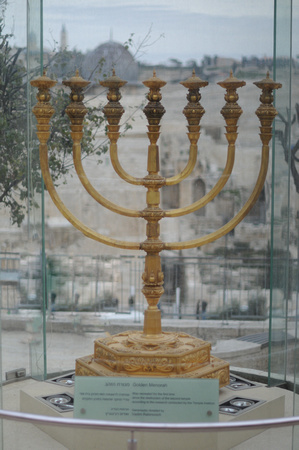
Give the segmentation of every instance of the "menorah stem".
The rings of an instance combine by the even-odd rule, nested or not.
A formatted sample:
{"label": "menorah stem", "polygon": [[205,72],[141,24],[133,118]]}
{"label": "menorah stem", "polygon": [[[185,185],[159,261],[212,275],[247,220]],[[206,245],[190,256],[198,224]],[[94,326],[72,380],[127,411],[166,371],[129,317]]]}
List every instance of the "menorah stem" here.
{"label": "menorah stem", "polygon": [[[148,155],[147,168],[149,175],[157,175],[160,169],[159,164],[159,150],[157,145],[155,144],[150,144],[148,147]],[[157,132],[149,132],[148,135],[151,139],[157,134],[159,135],[159,133]]]}
{"label": "menorah stem", "polygon": [[144,284],[142,291],[146,298],[148,304],[148,308],[145,312],[144,324],[144,328],[143,332],[144,336],[150,336],[154,337],[161,336],[161,313],[157,306],[164,291],[163,287],[164,277],[161,267],[161,260],[160,253],[163,247],[163,243],[160,239],[160,226],[159,221],[163,216],[163,212],[160,208],[160,187],[164,184],[164,179],[157,173],[158,165],[158,148],[152,145],[149,149],[148,166],[149,175],[144,178],[144,184],[147,188],[146,198],[147,206],[143,212],[143,217],[147,220],[146,229],[146,233],[147,239],[141,244],[141,248],[146,252],[145,263],[145,268],[142,277]]}
{"label": "menorah stem", "polygon": [[164,291],[163,286],[163,274],[161,268],[161,259],[159,253],[148,253],[145,258],[145,269],[143,275],[144,286],[142,291],[145,296],[148,303],[148,307],[145,311],[143,332],[144,336],[160,336],[162,332],[161,325],[161,312],[157,306],[159,302],[160,298]]}
{"label": "menorah stem", "polygon": [[147,168],[148,174],[143,180],[143,185],[147,188],[146,199],[147,206],[143,212],[143,217],[147,221],[146,228],[146,241],[141,244],[141,248],[146,252],[145,263],[145,269],[142,277],[144,284],[142,291],[146,298],[148,306],[145,312],[143,335],[144,338],[150,338],[163,339],[161,327],[161,313],[158,307],[159,300],[164,291],[163,286],[164,276],[161,267],[161,260],[160,253],[163,245],[160,239],[160,226],[159,222],[163,216],[163,212],[160,208],[160,189],[165,184],[165,180],[159,173],[160,168],[159,155],[159,148],[157,144],[160,133],[160,122],[165,110],[160,101],[162,97],[160,90],[166,83],[158,78],[154,72],[153,77],[142,83],[150,89],[147,97],[149,101],[143,111],[148,119],[148,137],[150,141],[148,148]]}
{"label": "menorah stem", "polygon": [[133,177],[126,172],[122,167],[119,161],[117,151],[117,143],[119,136],[119,125],[120,119],[124,111],[119,101],[121,97],[119,89],[125,82],[119,78],[114,73],[112,77],[100,83],[109,89],[107,95],[108,103],[103,109],[108,121],[108,135],[110,142],[110,154],[113,167],[116,172],[121,178],[129,183],[136,185],[142,185],[147,189],[146,198],[147,207],[139,214],[147,221],[146,230],[147,239],[139,247],[146,252],[145,263],[145,269],[142,277],[144,282],[144,286],[142,291],[145,296],[149,306],[145,312],[144,329],[141,339],[148,339],[148,337],[163,339],[161,328],[161,315],[157,305],[164,291],[163,286],[163,274],[161,268],[161,264],[160,253],[162,249],[162,242],[159,237],[160,235],[160,229],[159,222],[163,216],[163,212],[160,208],[160,189],[165,183],[165,179],[159,175],[159,150],[157,145],[157,141],[159,137],[159,123],[161,118],[164,113],[164,109],[160,103],[161,94],[159,94],[159,89],[166,83],[155,76],[151,79],[144,83],[150,87],[150,92],[148,95],[149,103],[144,110],[149,122],[148,129],[148,136],[150,140],[150,144],[148,147],[148,156],[147,167],[148,175],[141,179]]}
{"label": "menorah stem", "polygon": [[[158,222],[159,218],[155,218],[153,214],[152,219],[148,215],[148,220],[146,228],[147,240],[141,244],[141,248],[146,251],[145,264],[144,272],[142,276],[144,284],[142,291],[148,303],[148,307],[145,311],[144,324],[143,332],[145,336],[156,336],[161,335],[161,313],[157,305],[164,291],[163,285],[164,277],[161,266],[161,259],[160,254],[163,244],[159,238],[160,232],[160,226]],[[149,189],[147,196],[149,203],[147,212],[151,215],[150,211],[153,210],[153,204],[151,199],[156,197],[155,193],[159,195],[159,191],[153,192],[153,190]]]}

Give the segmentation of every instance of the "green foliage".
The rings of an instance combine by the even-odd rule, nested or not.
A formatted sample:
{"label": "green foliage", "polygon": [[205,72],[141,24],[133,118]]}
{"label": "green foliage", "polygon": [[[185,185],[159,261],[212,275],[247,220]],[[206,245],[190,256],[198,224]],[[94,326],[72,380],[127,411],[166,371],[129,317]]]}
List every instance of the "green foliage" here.
{"label": "green foliage", "polygon": [[[49,153],[49,163],[51,170],[53,180],[56,181],[62,176],[66,176],[73,166],[72,155],[72,142],[70,128],[70,121],[65,111],[70,101],[69,96],[62,87],[52,93],[52,101],[55,111],[54,115],[51,121],[51,135],[48,143]],[[105,120],[103,116],[98,114],[98,108],[94,107],[87,107],[88,112],[85,117],[84,126],[84,134],[82,140],[82,152],[83,158],[89,155],[94,154],[100,156],[108,150],[108,143],[107,139],[96,144],[95,139],[96,135],[100,128],[105,126]]]}
{"label": "green foliage", "polygon": [[128,51],[133,45],[133,41],[134,33],[131,33],[129,38],[128,39],[124,44],[124,46]]}
{"label": "green foliage", "polygon": [[[32,94],[31,89],[27,93],[28,80],[38,75],[40,71],[39,67],[35,68],[35,73],[27,73],[25,68],[20,61],[20,57],[24,49],[13,49],[9,43],[10,35],[4,33],[4,21],[6,1],[0,0],[1,13],[0,22],[0,167],[0,205],[5,206],[10,212],[11,222],[20,226],[25,217],[27,208],[32,206],[35,192],[41,192],[41,178],[39,164],[38,139],[32,133],[32,127],[27,125],[27,111],[28,99]],[[49,152],[49,164],[53,180],[57,184],[65,180],[67,175],[73,167],[72,152],[72,141],[70,133],[70,122],[65,110],[70,101],[69,96],[63,87],[58,87],[52,91],[52,103],[55,109],[55,113],[51,120],[51,134],[48,142]],[[108,141],[106,137],[101,141],[95,139],[99,129],[106,131],[106,120],[100,112],[101,107],[88,106],[88,101],[84,103],[88,111],[85,117],[82,144],[82,158],[91,155],[95,155],[99,164],[101,155],[108,150]],[[54,75],[59,79],[73,77],[76,69],[82,67],[84,55],[77,51],[64,50],[55,53],[54,57],[48,62],[48,76]],[[140,108],[140,104],[134,110],[124,125],[122,135],[132,128],[130,122],[134,120],[133,116]],[[136,53],[140,52],[140,49],[149,45],[150,30],[137,46]],[[100,72],[104,61],[99,61],[95,70],[97,75],[106,76]],[[133,44],[133,33],[124,45],[131,48]],[[29,140],[32,148],[27,148]],[[93,79],[95,74],[90,74]],[[32,99],[32,105],[36,100]]]}
{"label": "green foliage", "polygon": [[[55,110],[55,112],[51,120],[51,134],[48,142],[49,156],[49,163],[53,180],[57,182],[62,176],[65,180],[65,177],[73,166],[72,153],[72,143],[70,125],[70,121],[65,111],[70,102],[69,91],[61,86],[51,92],[52,98],[51,102]],[[84,158],[92,154],[99,156],[108,151],[108,140],[96,141],[96,135],[100,129],[106,129],[106,120],[103,115],[98,114],[100,107],[88,106],[88,102],[84,102],[87,109],[87,113],[84,120],[84,125],[82,143],[82,157]],[[82,67],[84,57],[81,52],[75,51],[64,50],[56,53],[53,59],[49,61],[47,69],[49,75],[59,79],[67,79],[75,75],[76,69]],[[100,72],[104,61],[100,61],[96,70]],[[98,158],[98,164],[102,160]]]}
{"label": "green foliage", "polygon": [[4,33],[4,27],[3,18],[0,18],[0,106],[1,113],[0,118],[0,202],[10,209],[12,221],[14,223],[20,224],[24,218],[25,208],[23,201],[26,197],[27,187],[26,181],[27,169],[26,130],[26,84],[24,80],[25,74],[25,69],[18,62],[22,49],[12,51],[9,42],[10,35]]}
{"label": "green foliage", "polygon": [[[11,222],[20,226],[25,216],[28,207],[33,205],[34,191],[41,191],[41,179],[39,165],[38,145],[37,138],[33,139],[32,148],[28,150],[27,139],[27,77],[32,78],[37,74],[27,74],[25,68],[19,60],[24,49],[13,49],[9,43],[11,35],[4,33],[4,21],[3,16],[0,20],[0,159],[0,203],[10,211]],[[52,93],[52,102],[55,109],[55,113],[52,119],[51,136],[49,142],[49,164],[54,181],[58,181],[63,176],[65,177],[73,166],[72,157],[72,142],[70,132],[69,118],[65,113],[66,106],[70,103],[69,96],[62,87]],[[84,135],[82,141],[82,157],[92,154],[99,156],[107,151],[107,140],[95,144],[95,136],[105,119],[99,115],[97,107],[87,107],[88,111],[84,122]],[[57,53],[52,62],[52,67],[58,70],[58,75],[68,70],[72,71],[71,75],[74,75],[73,66],[82,59],[80,54],[71,52]]]}

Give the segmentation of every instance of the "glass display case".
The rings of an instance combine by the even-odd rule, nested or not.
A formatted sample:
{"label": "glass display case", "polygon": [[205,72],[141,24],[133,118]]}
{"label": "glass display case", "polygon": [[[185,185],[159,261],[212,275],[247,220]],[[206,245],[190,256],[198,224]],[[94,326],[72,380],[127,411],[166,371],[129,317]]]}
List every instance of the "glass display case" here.
{"label": "glass display case", "polygon": [[[0,220],[2,232],[0,259],[2,409],[9,410],[14,391],[28,378],[41,382],[58,378],[68,387],[72,385],[76,359],[93,352],[94,339],[124,332],[129,329],[142,330],[147,303],[141,291],[145,259],[144,252],[121,250],[92,241],[70,225],[56,208],[43,184],[39,166],[36,120],[31,111],[36,102],[36,90],[29,83],[46,69],[48,76],[58,82],[52,90],[52,103],[55,109],[48,146],[51,172],[59,195],[73,214],[97,232],[116,239],[142,242],[146,235],[144,219],[118,216],[96,204],[81,185],[73,165],[69,120],[65,112],[70,94],[61,82],[75,75],[75,71],[91,82],[86,89],[84,102],[88,109],[82,148],[82,164],[92,184],[112,202],[139,210],[147,206],[143,186],[130,186],[117,179],[108,155],[107,124],[102,113],[108,91],[98,83],[109,76],[112,65],[120,77],[128,81],[121,91],[125,110],[119,143],[119,157],[126,171],[137,177],[144,176],[148,143],[146,120],[142,114],[146,89],[142,82],[155,74],[168,83],[161,90],[165,109],[159,141],[161,175],[169,179],[184,169],[189,157],[186,122],[181,112],[186,104],[186,92],[179,82],[195,74],[210,84],[201,89],[201,103],[206,111],[201,121],[201,133],[198,143],[198,161],[190,177],[180,184],[164,186],[161,191],[161,207],[166,210],[183,208],[209,193],[225,169],[227,145],[224,120],[219,111],[225,105],[224,91],[217,83],[227,78],[230,71],[247,85],[237,91],[243,112],[239,120],[235,164],[232,175],[219,195],[200,209],[187,216],[164,218],[161,222],[162,241],[190,240],[216,232],[234,217],[248,199],[256,183],[261,158],[260,125],[255,113],[260,103],[260,91],[252,82],[266,78],[266,72],[283,87],[275,92],[275,106],[278,112],[273,128],[272,148],[266,181],[255,205],[242,222],[216,241],[190,249],[168,250],[161,253],[161,268],[164,274],[164,293],[159,302],[163,330],[188,334],[211,342],[213,355],[228,361],[235,384],[261,383],[273,388],[287,387],[287,415],[298,415],[297,374],[299,263],[299,162],[299,123],[297,35],[299,8],[298,1],[278,0],[252,8],[232,2],[230,13],[218,1],[215,11],[194,9],[191,1],[179,7],[169,2],[165,10],[143,3],[136,7],[128,4],[96,7],[92,18],[87,5],[53,5],[46,1],[31,0],[26,3],[15,0],[4,6],[1,39],[9,45],[8,62],[16,72],[16,79],[8,81],[9,96],[17,114],[8,118],[14,125],[8,145],[8,132],[2,133],[3,146],[20,155],[12,176],[18,181],[9,194],[10,185],[3,175],[0,196]],[[15,449],[21,442],[13,422],[4,421],[4,445],[13,433]],[[6,162],[1,149],[0,170],[12,170],[12,162]],[[278,432],[270,429],[263,442],[276,442]],[[296,449],[298,426],[286,445]],[[100,19],[93,21],[100,12],[104,25],[98,32]],[[188,32],[178,33],[178,29],[188,24]],[[2,66],[1,82],[7,74]],[[122,17],[130,17],[124,27]],[[85,34],[94,34],[93,42]],[[232,408],[224,402],[222,408]],[[14,99],[15,85],[18,93]]]}

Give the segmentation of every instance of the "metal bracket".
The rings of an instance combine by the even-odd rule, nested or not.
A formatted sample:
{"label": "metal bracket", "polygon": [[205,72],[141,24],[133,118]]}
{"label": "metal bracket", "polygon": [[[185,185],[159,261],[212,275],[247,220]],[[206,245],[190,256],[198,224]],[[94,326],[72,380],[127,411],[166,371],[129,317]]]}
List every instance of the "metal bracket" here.
{"label": "metal bracket", "polygon": [[24,368],[18,368],[20,369],[16,369],[6,372],[5,375],[7,381],[9,380],[13,380],[23,378],[26,376],[26,369]]}
{"label": "metal bracket", "polygon": [[131,439],[128,440],[127,450],[137,450],[137,441],[138,440],[134,439],[134,431],[131,431]]}

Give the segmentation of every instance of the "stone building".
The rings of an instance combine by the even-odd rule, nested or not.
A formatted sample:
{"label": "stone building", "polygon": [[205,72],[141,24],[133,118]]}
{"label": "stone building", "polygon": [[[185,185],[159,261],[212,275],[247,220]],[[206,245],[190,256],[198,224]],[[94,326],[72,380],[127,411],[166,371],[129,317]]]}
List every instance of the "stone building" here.
{"label": "stone building", "polygon": [[98,83],[98,80],[110,76],[113,68],[119,77],[125,80],[129,83],[136,84],[138,77],[138,65],[127,48],[121,44],[111,40],[100,45],[93,50],[87,53],[84,59],[82,70],[83,78],[90,80],[94,83]]}
{"label": "stone building", "polygon": [[[240,104],[244,111],[239,122],[239,134],[236,147],[236,161],[232,176],[220,195],[204,208],[190,215],[171,220],[167,219],[161,221],[161,234],[163,239],[169,241],[193,238],[210,232],[220,227],[235,214],[246,201],[253,189],[259,168],[261,145],[259,138],[259,123],[254,113],[259,103],[259,90],[249,81],[246,87],[240,89]],[[119,153],[121,162],[130,174],[140,177],[146,175],[146,156],[148,144],[146,120],[141,110],[145,102],[146,89],[141,82],[151,75],[148,67],[139,66],[127,48],[110,40],[87,54],[82,63],[82,76],[96,82],[100,73],[109,75],[113,66],[117,75],[129,82],[123,89],[121,102],[126,110],[122,123],[134,116],[131,130],[127,131],[119,141]],[[202,104],[206,111],[201,122],[201,136],[199,141],[198,162],[191,176],[180,185],[168,186],[162,189],[161,201],[164,210],[186,206],[209,192],[220,176],[225,164],[227,148],[224,124],[220,111],[225,102],[223,98],[225,91],[212,80],[207,88],[202,89]],[[186,133],[186,121],[182,111],[186,103],[186,90],[178,81],[189,77],[191,69],[179,67],[176,74],[174,68],[157,70],[157,75],[169,82],[162,90],[162,103],[165,107],[166,113],[161,122],[161,134],[159,142],[161,165],[161,173],[166,176],[173,176],[183,169],[188,159],[189,142]],[[66,183],[59,186],[59,193],[75,215],[83,217],[86,224],[104,234],[122,239],[142,241],[145,237],[145,222],[141,219],[129,219],[107,211],[92,200],[81,185],[75,173],[71,173]],[[108,154],[101,157],[103,164],[98,165],[95,158],[91,157],[84,160],[84,167],[94,186],[105,196],[114,202],[130,208],[143,209],[145,205],[145,188],[130,185],[119,180],[111,165]],[[84,237],[66,222],[46,194],[46,210],[47,244],[51,251],[61,250],[89,253],[99,253],[99,247]],[[235,230],[234,239],[243,242],[249,242],[253,249],[266,248],[269,236],[271,168],[270,166],[266,183],[257,204],[249,215]],[[97,92],[87,92],[86,99],[89,104],[101,108],[106,102],[105,93],[102,88],[97,88]],[[104,142],[106,137],[103,129],[96,136],[97,142]],[[103,252],[113,252],[113,249],[103,248]],[[223,246],[223,240],[214,245]],[[132,91],[130,84],[135,86]]]}

